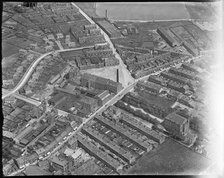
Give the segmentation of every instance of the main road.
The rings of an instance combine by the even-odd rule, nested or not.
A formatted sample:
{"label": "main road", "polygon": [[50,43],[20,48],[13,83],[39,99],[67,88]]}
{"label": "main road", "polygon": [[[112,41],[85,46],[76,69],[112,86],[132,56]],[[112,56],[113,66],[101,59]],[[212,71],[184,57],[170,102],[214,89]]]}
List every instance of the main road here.
{"label": "main road", "polygon": [[[86,13],[82,11],[83,10],[79,8],[75,3],[70,3],[74,6],[78,9],[79,9],[79,12],[92,24],[96,24],[100,30],[101,30],[101,34],[103,34],[105,39],[108,43],[109,44],[111,49],[112,49],[113,53],[115,56],[119,61],[119,65],[121,68],[124,76],[125,77],[123,78],[127,80],[123,80],[127,82],[125,82],[128,86],[128,83],[133,83],[134,81],[134,80],[126,66],[123,62],[123,61],[120,56],[117,52],[114,46],[106,32],[95,23]],[[124,83],[123,84],[124,86]]]}

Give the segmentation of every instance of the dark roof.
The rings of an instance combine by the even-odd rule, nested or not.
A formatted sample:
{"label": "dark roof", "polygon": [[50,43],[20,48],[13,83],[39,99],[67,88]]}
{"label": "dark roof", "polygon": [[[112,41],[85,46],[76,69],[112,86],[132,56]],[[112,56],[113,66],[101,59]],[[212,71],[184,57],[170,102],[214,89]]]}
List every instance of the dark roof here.
{"label": "dark roof", "polygon": [[165,117],[165,120],[168,120],[179,125],[180,125],[184,124],[187,120],[187,119],[179,115],[174,112],[170,114]]}

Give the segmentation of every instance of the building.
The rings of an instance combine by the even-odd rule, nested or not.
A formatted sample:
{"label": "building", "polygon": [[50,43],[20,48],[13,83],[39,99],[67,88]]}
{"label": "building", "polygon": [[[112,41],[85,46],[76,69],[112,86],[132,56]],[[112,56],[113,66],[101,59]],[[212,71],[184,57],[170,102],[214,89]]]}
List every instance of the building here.
{"label": "building", "polygon": [[55,40],[55,38],[53,34],[50,34],[46,37],[48,37],[48,40]]}
{"label": "building", "polygon": [[138,86],[136,87],[140,90],[142,89],[148,91],[152,93],[159,94],[161,89],[162,89],[162,86],[152,82],[146,81],[139,81],[136,86]]}
{"label": "building", "polygon": [[82,131],[86,134],[91,138],[95,140],[101,144],[106,148],[110,150],[112,152],[117,155],[130,164],[134,162],[136,158],[131,154],[123,149],[112,141],[110,141],[106,140],[104,136],[100,133],[94,130],[90,127],[84,127]]}
{"label": "building", "polygon": [[86,96],[82,97],[78,102],[79,103],[82,105],[82,109],[78,110],[81,112],[87,114],[85,113],[90,113],[95,112],[98,107],[98,101],[97,99]]}
{"label": "building", "polygon": [[103,20],[95,22],[105,31],[110,38],[117,38],[122,37],[121,33],[120,32],[114,25],[109,22],[105,20]]}
{"label": "building", "polygon": [[57,35],[57,39],[65,38],[64,37],[62,33],[57,33],[59,34],[55,34]]}
{"label": "building", "polygon": [[97,25],[95,24],[91,24],[87,25],[84,25],[84,29],[86,30],[95,29],[97,28]]}
{"label": "building", "polygon": [[110,92],[117,93],[123,89],[121,88],[123,88],[121,83],[119,83],[112,81],[112,80],[97,76],[86,73],[84,73],[81,78],[81,85],[88,88],[92,88],[91,87],[96,89],[103,90],[109,90]]}
{"label": "building", "polygon": [[79,147],[81,147],[87,152],[91,155],[92,155],[98,159],[103,162],[108,166],[112,168],[113,170],[118,171],[122,170],[123,169],[123,165],[121,164],[115,159],[109,156],[105,152],[101,150],[93,144],[90,142],[80,134],[78,136],[78,143]]}
{"label": "building", "polygon": [[69,41],[68,43],[67,43],[69,47],[76,47],[76,43],[74,42]]}
{"label": "building", "polygon": [[175,90],[182,93],[185,93],[185,89],[182,84],[177,83],[172,81],[170,81],[167,83],[167,87],[171,89]]}
{"label": "building", "polygon": [[189,97],[185,95],[181,94],[178,99],[178,102],[187,106],[191,108],[194,108],[196,104],[194,101],[195,100],[193,100]]}
{"label": "building", "polygon": [[[50,161],[54,169],[59,170],[57,169],[64,171],[64,172],[68,172],[69,170],[69,161],[65,155],[59,154],[57,154],[53,156],[50,158]],[[71,161],[73,160],[72,158]]]}
{"label": "building", "polygon": [[182,84],[188,84],[190,80],[180,76],[173,74],[169,72],[162,72],[161,75],[162,76],[166,78],[174,81]]}
{"label": "building", "polygon": [[155,132],[157,131],[151,129],[140,122],[132,117],[129,116],[125,114],[123,114],[121,118],[122,121],[134,129],[135,129],[144,135],[148,136],[147,137],[160,144],[164,142],[165,140],[165,136],[158,132]]}
{"label": "building", "polygon": [[117,58],[113,57],[108,57],[106,58],[102,58],[103,62],[104,60],[104,65],[107,66],[112,66],[119,65],[119,60]]}
{"label": "building", "polygon": [[48,82],[51,84],[53,84],[61,77],[60,74],[55,75],[57,76],[52,77],[52,79]]}
{"label": "building", "polygon": [[197,74],[200,72],[200,68],[191,64],[183,63],[182,66],[184,69],[194,72]]}
{"label": "building", "polygon": [[170,36],[166,30],[162,27],[158,27],[157,31],[158,33],[169,45],[173,47],[178,46],[179,46],[178,42]]}
{"label": "building", "polygon": [[161,85],[164,85],[165,84],[167,80],[164,79],[156,75],[151,75],[148,77],[148,81],[151,82]]}
{"label": "building", "polygon": [[163,125],[165,129],[171,134],[181,139],[184,139],[187,135],[189,131],[189,120],[179,115],[174,112],[165,117],[165,119],[162,123],[162,127]]}
{"label": "building", "polygon": [[194,72],[181,68],[170,68],[169,72],[170,72],[177,75],[190,79],[194,80],[196,75],[195,74]]}
{"label": "building", "polygon": [[82,44],[86,43],[90,45],[92,44],[105,42],[104,36],[101,34],[97,35],[95,35],[83,36],[78,38],[79,43]]}
{"label": "building", "polygon": [[94,97],[98,99],[98,105],[101,106],[103,105],[110,100],[110,99],[114,96],[110,94],[108,90],[104,90],[104,91],[96,95],[96,96]]}
{"label": "building", "polygon": [[199,51],[199,50],[186,41],[185,42],[184,40],[183,45],[189,53],[193,55],[194,56],[198,56],[200,52]]}
{"label": "building", "polygon": [[87,57],[105,57],[103,58],[107,57],[111,57],[113,54],[113,53],[112,49],[101,49],[97,50],[91,49],[92,50],[87,50],[85,54],[86,54]]}
{"label": "building", "polygon": [[19,168],[23,168],[25,165],[30,164],[36,161],[39,157],[39,156],[36,152],[30,155],[27,155],[20,157],[16,159],[16,162]]}
{"label": "building", "polygon": [[132,134],[127,130],[122,127],[122,126],[104,118],[105,117],[100,116],[96,116],[95,118],[96,120],[104,125],[105,125],[110,128],[114,131],[118,133],[127,138],[133,142],[137,145],[142,149],[147,152],[150,152],[148,151],[152,150],[152,145],[147,142],[145,142],[136,136],[137,135]]}

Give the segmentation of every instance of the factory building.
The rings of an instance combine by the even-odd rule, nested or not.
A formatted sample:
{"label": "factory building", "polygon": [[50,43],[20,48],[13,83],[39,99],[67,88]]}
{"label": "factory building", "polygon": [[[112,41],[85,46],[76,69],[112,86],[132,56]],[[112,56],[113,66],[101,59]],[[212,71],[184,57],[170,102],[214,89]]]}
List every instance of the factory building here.
{"label": "factory building", "polygon": [[108,90],[113,93],[118,93],[123,88],[121,83],[119,83],[112,81],[112,80],[100,77],[86,73],[84,73],[81,78],[81,85],[85,87],[91,88],[91,87],[96,89],[103,90]]}
{"label": "factory building", "polygon": [[162,123],[162,127],[163,125],[164,127],[168,132],[177,137],[181,139],[185,139],[183,138],[188,134],[189,130],[189,120],[188,120],[185,118],[179,115],[174,112],[170,114],[169,114]]}
{"label": "factory building", "polygon": [[162,27],[158,27],[157,31],[158,33],[169,45],[173,47],[178,46],[179,46],[178,42],[170,36],[166,30]]}
{"label": "factory building", "polygon": [[187,50],[188,52],[194,56],[200,55],[198,54],[200,53],[198,49],[194,47],[189,43],[185,41],[184,40],[183,45]]}
{"label": "factory building", "polygon": [[152,82],[145,81],[143,82],[144,81],[139,81],[136,86],[141,90],[141,89],[146,90],[153,93],[158,94],[159,94],[161,89],[162,89],[162,86]]}

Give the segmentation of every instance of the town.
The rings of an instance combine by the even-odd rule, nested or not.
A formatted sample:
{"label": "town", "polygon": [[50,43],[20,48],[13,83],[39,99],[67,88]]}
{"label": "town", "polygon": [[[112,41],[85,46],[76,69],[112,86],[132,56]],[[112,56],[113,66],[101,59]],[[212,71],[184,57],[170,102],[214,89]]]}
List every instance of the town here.
{"label": "town", "polygon": [[141,166],[155,174],[159,172],[167,174],[167,169],[170,173],[193,170],[193,174],[198,174],[211,165],[213,153],[209,146],[214,144],[213,139],[215,127],[213,122],[208,118],[210,98],[206,92],[212,90],[213,77],[214,39],[192,21],[182,21],[162,23],[158,22],[112,22],[106,17],[93,17],[85,8],[81,8],[74,3],[63,2],[23,3],[4,2],[3,7],[2,36],[3,51],[2,70],[2,105],[3,119],[2,153],[3,175],[8,176],[60,175],[120,175],[142,173],[137,169]]}

